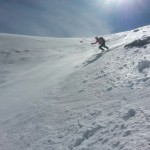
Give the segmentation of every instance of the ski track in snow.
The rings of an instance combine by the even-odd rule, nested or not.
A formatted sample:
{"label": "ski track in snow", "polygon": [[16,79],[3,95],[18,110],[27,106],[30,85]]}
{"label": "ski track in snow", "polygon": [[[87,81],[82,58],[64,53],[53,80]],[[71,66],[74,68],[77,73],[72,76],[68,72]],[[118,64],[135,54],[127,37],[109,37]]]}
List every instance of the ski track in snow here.
{"label": "ski track in snow", "polygon": [[149,150],[150,148],[150,64],[150,26],[146,26],[134,30],[105,36],[110,50],[101,54],[96,45],[91,47],[90,43],[95,39],[89,38],[75,38],[71,39],[47,38],[33,37],[4,34],[0,34],[0,128],[0,150],[113,150]]}

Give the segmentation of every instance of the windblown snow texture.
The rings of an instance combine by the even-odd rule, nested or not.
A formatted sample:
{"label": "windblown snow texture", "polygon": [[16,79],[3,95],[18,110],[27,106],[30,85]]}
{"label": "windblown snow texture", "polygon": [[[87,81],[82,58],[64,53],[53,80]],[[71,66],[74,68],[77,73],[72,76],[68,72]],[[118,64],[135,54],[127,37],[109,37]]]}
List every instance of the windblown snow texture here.
{"label": "windblown snow texture", "polygon": [[150,55],[150,26],[146,26],[135,30],[104,36],[107,41],[106,43],[110,49],[102,54],[97,45],[92,45],[89,43],[93,42],[94,38],[74,38],[70,39],[56,38],[47,38],[24,36],[5,34],[0,34],[0,127],[0,150],[150,150]]}

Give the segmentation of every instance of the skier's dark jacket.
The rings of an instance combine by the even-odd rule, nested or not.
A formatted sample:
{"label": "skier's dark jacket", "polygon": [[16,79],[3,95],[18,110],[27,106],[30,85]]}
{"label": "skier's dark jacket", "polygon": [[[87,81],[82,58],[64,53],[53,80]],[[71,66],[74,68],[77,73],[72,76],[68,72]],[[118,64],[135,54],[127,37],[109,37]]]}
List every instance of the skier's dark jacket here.
{"label": "skier's dark jacket", "polygon": [[96,38],[96,42],[91,44],[96,44],[97,43],[101,44],[105,43],[105,39],[101,37],[100,38],[96,37],[95,40]]}

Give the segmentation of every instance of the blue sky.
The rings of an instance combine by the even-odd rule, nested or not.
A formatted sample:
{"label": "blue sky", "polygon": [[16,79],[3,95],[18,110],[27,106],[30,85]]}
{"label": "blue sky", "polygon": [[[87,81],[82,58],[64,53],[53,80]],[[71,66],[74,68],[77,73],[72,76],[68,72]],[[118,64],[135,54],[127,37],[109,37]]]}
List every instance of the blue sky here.
{"label": "blue sky", "polygon": [[150,0],[0,0],[0,32],[3,33],[24,34],[27,35],[48,36],[55,37],[88,37],[92,36],[112,33],[124,31],[136,28],[142,26],[150,24],[150,10],[149,8],[150,4]]}

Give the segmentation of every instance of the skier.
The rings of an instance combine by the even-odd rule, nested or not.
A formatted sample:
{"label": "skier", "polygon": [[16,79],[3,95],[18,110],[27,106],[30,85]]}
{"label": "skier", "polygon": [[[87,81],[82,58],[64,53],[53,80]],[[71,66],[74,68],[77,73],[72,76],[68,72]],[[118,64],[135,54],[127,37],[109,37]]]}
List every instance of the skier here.
{"label": "skier", "polygon": [[103,53],[104,49],[101,47],[104,47],[108,49],[109,49],[105,44],[105,39],[102,37],[98,38],[97,36],[95,37],[96,41],[95,43],[90,43],[92,44],[96,44],[97,42],[100,46],[99,47],[99,49],[101,49]]}

